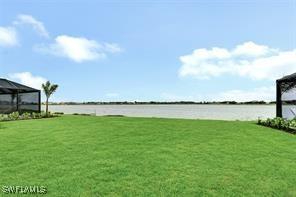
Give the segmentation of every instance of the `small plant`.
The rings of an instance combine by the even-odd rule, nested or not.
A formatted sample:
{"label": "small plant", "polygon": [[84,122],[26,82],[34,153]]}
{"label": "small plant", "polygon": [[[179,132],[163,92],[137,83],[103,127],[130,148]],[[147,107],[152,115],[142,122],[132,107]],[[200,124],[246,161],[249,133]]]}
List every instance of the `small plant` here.
{"label": "small plant", "polygon": [[73,115],[87,116],[91,116],[91,114],[81,113],[73,113]]}
{"label": "small plant", "polygon": [[0,117],[0,121],[8,121],[9,119],[8,115],[6,114],[1,114]]}
{"label": "small plant", "polygon": [[36,113],[37,112],[30,113],[26,112],[21,114],[18,113],[20,112],[13,112],[9,114],[0,114],[0,122],[3,121],[23,120],[35,119],[48,118],[52,117],[56,117],[63,114],[60,113],[58,114],[55,113],[53,114],[49,112],[48,113],[47,115],[46,112]]}
{"label": "small plant", "polygon": [[26,112],[21,115],[21,119],[25,120],[33,118],[32,117],[32,115],[30,113]]}
{"label": "small plant", "polygon": [[21,117],[20,116],[19,112],[12,112],[12,113],[8,115],[8,118],[11,120],[17,120]]}
{"label": "small plant", "polygon": [[36,113],[34,111],[31,115],[32,119],[35,119],[40,118],[40,113]]}
{"label": "small plant", "polygon": [[278,117],[272,119],[270,118],[265,119],[267,120],[258,119],[257,124],[273,128],[285,131],[291,133],[296,134],[296,119],[289,120]]}
{"label": "small plant", "polygon": [[63,115],[65,113],[63,112],[55,112],[52,114],[57,115]]}

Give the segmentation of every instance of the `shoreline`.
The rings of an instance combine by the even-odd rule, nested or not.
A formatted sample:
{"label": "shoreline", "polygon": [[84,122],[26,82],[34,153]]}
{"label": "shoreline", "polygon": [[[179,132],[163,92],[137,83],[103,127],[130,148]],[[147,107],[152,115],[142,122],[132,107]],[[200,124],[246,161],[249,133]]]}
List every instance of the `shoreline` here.
{"label": "shoreline", "polygon": [[[93,105],[129,105],[277,105],[274,103],[49,103],[49,105],[70,105],[68,106],[75,105],[88,105],[86,106]],[[41,106],[46,104],[42,102]]]}

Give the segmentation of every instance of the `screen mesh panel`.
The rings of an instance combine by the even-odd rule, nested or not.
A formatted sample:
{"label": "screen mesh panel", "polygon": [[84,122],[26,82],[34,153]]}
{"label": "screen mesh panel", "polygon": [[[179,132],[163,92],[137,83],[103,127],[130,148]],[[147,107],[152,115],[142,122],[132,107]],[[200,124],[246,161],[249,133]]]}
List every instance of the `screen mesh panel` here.
{"label": "screen mesh panel", "polygon": [[40,91],[37,89],[32,88],[12,81],[5,79],[0,78],[0,113],[10,113],[15,111],[19,111],[20,113],[25,112],[40,112]]}
{"label": "screen mesh panel", "polygon": [[291,119],[296,118],[296,73],[293,74],[285,76],[282,78],[277,80],[276,83],[277,91],[276,95],[277,99],[276,104],[277,113],[277,117],[282,117],[287,119]]}
{"label": "screen mesh panel", "polygon": [[19,111],[20,113],[27,112],[39,112],[40,108],[40,103],[39,92],[29,92],[31,93],[7,94],[0,94],[0,114],[4,114],[11,113],[15,111]]}
{"label": "screen mesh panel", "polygon": [[296,117],[296,88],[293,88],[285,92],[282,92],[282,116],[283,118],[292,119]]}
{"label": "screen mesh panel", "polygon": [[17,110],[17,106],[16,99],[17,101],[16,95],[17,94],[0,94],[0,113],[10,113]]}
{"label": "screen mesh panel", "polygon": [[20,93],[18,96],[18,108],[20,112],[34,112],[39,111],[39,93],[37,92],[33,92],[31,93]]}

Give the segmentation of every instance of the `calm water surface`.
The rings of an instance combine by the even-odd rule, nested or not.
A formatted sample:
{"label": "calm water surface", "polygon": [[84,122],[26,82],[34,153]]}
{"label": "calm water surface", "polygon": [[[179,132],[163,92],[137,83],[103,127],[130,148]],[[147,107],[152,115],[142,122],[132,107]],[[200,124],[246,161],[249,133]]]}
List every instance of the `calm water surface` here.
{"label": "calm water surface", "polygon": [[[263,118],[274,117],[276,108],[275,105],[50,105],[49,110],[53,112],[63,112],[67,114],[80,113],[94,113],[99,116],[104,115],[123,115],[133,117],[153,117],[176,118],[201,119],[209,119],[232,120],[255,120],[259,117]],[[43,111],[45,106],[42,106]]]}

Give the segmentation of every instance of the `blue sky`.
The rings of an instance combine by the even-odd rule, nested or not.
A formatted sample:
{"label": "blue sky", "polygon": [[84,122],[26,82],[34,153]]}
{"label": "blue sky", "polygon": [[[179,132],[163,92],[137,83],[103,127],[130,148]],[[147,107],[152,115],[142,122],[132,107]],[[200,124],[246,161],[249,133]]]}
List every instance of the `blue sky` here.
{"label": "blue sky", "polygon": [[274,100],[274,79],[296,71],[296,0],[268,1],[242,0],[238,1],[206,0],[195,1],[191,0],[179,1],[175,0],[143,1],[128,0],[124,1],[113,0],[109,1],[81,1],[60,0],[30,1],[0,0],[0,76],[21,82],[36,87],[46,80],[59,84],[59,89],[52,99],[56,101],[117,101],[184,100],[202,101],[207,100]]}

